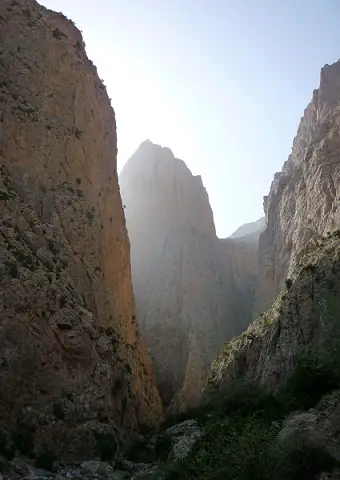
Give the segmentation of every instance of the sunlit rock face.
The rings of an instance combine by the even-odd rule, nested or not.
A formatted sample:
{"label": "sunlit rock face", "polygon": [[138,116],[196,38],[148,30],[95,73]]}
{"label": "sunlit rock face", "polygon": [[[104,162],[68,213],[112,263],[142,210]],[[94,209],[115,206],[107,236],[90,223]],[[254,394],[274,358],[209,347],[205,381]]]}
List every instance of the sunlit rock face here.
{"label": "sunlit rock face", "polygon": [[261,236],[259,247],[260,268],[255,313],[266,311],[284,284],[286,278],[290,276],[297,252],[316,234],[324,235],[340,226],[340,61],[332,65],[323,67],[321,71],[319,89],[314,91],[312,100],[306,109],[301,119],[291,152],[280,173],[276,173],[268,195],[264,200],[267,228]]}
{"label": "sunlit rock face", "polygon": [[[241,278],[246,276],[252,296],[254,278],[257,272],[256,251],[227,240],[219,240],[216,236],[213,216],[208,197],[200,176],[193,176],[183,161],[176,158],[170,150],[146,141],[139,148],[126,164],[119,178],[131,245],[131,262],[138,323],[145,338],[155,365],[157,382],[164,404],[180,409],[198,402],[207,372],[223,341],[242,331],[249,324],[253,300],[244,299],[244,294],[248,295],[248,287],[243,285]],[[247,260],[243,260],[242,249],[249,257],[249,279],[247,275]]]}
{"label": "sunlit rock face", "polygon": [[36,452],[48,448],[56,454],[72,458],[96,455],[98,435],[108,435],[114,441],[135,431],[139,423],[156,423],[162,417],[161,402],[155,385],[150,359],[138,338],[130,270],[129,245],[116,171],[117,146],[115,117],[104,86],[98,77],[96,69],[86,56],[81,34],[67,18],[42,7],[32,0],[3,1],[0,10],[0,346],[0,428],[12,435],[19,431],[30,435],[30,447]]}

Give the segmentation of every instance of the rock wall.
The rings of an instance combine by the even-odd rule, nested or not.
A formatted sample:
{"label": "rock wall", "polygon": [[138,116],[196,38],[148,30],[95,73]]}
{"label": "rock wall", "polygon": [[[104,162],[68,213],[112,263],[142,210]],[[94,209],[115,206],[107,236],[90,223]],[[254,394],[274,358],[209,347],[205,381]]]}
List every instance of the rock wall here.
{"label": "rock wall", "polygon": [[275,174],[269,194],[264,200],[267,225],[265,232],[261,235],[259,249],[260,267],[255,314],[267,310],[284,284],[286,278],[290,277],[296,253],[316,234],[323,235],[339,227],[340,223],[340,61],[330,66],[326,65],[321,71],[319,89],[314,91],[312,101],[306,109],[300,123],[297,134],[294,140],[292,150],[280,173]]}
{"label": "rock wall", "polygon": [[261,234],[265,229],[266,225],[265,224],[265,218],[261,217],[260,219],[254,222],[248,223],[241,226],[231,235],[230,234],[229,239],[237,240],[238,242],[247,244],[257,248],[259,243],[259,239]]}
{"label": "rock wall", "polygon": [[243,299],[252,288],[257,268],[255,251],[227,240],[219,240],[216,236],[213,216],[207,193],[199,176],[195,177],[181,160],[176,159],[170,150],[145,141],[126,164],[120,176],[120,186],[126,214],[128,230],[131,243],[131,257],[134,291],[136,300],[137,318],[155,364],[157,382],[164,404],[175,409],[181,409],[197,403],[207,373],[224,340],[238,334],[249,324],[252,307],[251,299]]}
{"label": "rock wall", "polygon": [[98,446],[98,435],[124,436],[134,431],[139,423],[156,423],[161,417],[161,402],[155,385],[150,359],[138,338],[130,270],[129,245],[116,172],[117,143],[115,117],[104,86],[98,77],[96,69],[86,56],[81,35],[70,20],[40,6],[33,0],[2,0],[0,15],[0,311],[0,422],[7,432],[25,431],[33,438],[32,449],[49,448],[68,457],[92,455]]}
{"label": "rock wall", "polygon": [[235,317],[231,317],[231,327],[235,318],[235,327],[232,333],[233,336],[243,332],[248,326],[251,320],[255,297],[258,273],[258,262],[257,245],[254,238],[250,242],[244,241],[248,236],[237,239],[218,239],[219,250],[220,254],[219,257],[222,264],[230,286],[234,295],[228,297],[228,309],[232,307]]}
{"label": "rock wall", "polygon": [[244,333],[226,344],[222,352],[213,364],[207,383],[206,395],[228,384],[235,379],[246,378],[259,381],[263,385],[275,391],[293,372],[299,357],[306,347],[312,347],[323,342],[330,351],[334,348],[334,339],[339,345],[340,335],[339,315],[340,307],[340,229],[327,236],[311,240],[299,254],[292,270],[292,279],[282,291],[270,310],[254,321]]}
{"label": "rock wall", "polygon": [[294,371],[298,357],[305,348],[324,342],[326,337],[330,349],[334,339],[340,338],[340,331],[338,326],[340,277],[340,61],[330,66],[326,65],[321,71],[320,88],[313,93],[313,99],[305,111],[293,143],[292,152],[280,173],[275,174],[268,197],[265,197],[266,229],[260,237],[259,252],[260,261],[255,312],[264,312],[276,300],[268,313],[261,313],[244,334],[228,343],[213,365],[208,384],[209,388],[217,388],[235,378],[249,376],[274,389]]}

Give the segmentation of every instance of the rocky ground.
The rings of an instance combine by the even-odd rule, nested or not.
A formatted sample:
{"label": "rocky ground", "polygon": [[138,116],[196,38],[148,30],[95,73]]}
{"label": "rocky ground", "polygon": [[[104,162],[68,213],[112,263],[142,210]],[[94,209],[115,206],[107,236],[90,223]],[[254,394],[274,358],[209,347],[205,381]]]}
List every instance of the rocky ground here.
{"label": "rocky ground", "polygon": [[21,479],[40,480],[87,480],[98,479],[107,480],[142,479],[146,480],[167,478],[165,473],[177,462],[186,458],[199,438],[203,435],[203,431],[196,420],[190,419],[160,431],[138,436],[116,460],[108,462],[97,460],[69,463],[56,462],[52,455],[35,461],[21,457],[15,457],[8,463],[3,463],[3,472],[0,476],[0,480],[17,480]]}
{"label": "rocky ground", "polygon": [[[322,396],[309,410],[303,409],[299,388],[292,381],[287,391],[275,396],[253,383],[235,382],[208,402],[187,413],[188,418],[181,421],[180,417],[168,418],[160,428],[149,432],[143,431],[111,461],[90,460],[76,463],[61,463],[50,457],[36,459],[14,458],[7,464],[3,464],[1,480],[123,480],[127,479],[160,480],[190,479],[207,480],[322,480],[340,478],[340,389],[333,390]],[[299,381],[307,392],[308,382]]]}

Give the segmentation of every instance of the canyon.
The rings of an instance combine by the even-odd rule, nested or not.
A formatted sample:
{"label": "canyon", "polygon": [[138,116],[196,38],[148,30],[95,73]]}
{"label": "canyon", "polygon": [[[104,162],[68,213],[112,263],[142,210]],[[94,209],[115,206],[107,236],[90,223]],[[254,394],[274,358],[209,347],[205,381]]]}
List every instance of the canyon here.
{"label": "canyon", "polygon": [[[223,478],[300,479],[302,474],[290,477],[274,473],[281,457],[287,466],[297,461],[272,451],[294,429],[301,435],[289,452],[298,453],[307,440],[324,453],[324,459],[309,478],[326,479],[322,472],[332,472],[340,460],[340,373],[338,369],[340,293],[340,62],[322,67],[319,86],[302,116],[289,158],[275,176],[264,202],[265,217],[240,227],[228,238],[217,238],[210,200],[201,177],[195,175],[169,149],[145,140],[127,162],[118,178],[116,118],[104,85],[86,53],[82,34],[66,16],[46,9],[33,0],[2,0],[0,12],[0,469],[5,480],[25,478],[33,480],[83,478],[124,479]],[[316,457],[313,452],[303,468]],[[259,464],[262,476],[254,476]]]}

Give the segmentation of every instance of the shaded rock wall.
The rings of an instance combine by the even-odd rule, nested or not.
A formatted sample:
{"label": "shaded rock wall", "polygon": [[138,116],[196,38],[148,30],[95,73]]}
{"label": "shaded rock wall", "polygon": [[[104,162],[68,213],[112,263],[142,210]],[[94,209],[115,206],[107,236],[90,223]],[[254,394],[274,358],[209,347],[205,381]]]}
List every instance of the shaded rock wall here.
{"label": "shaded rock wall", "polygon": [[[138,423],[156,423],[161,417],[161,406],[148,356],[138,338],[130,270],[129,245],[117,179],[116,162],[117,143],[115,117],[104,86],[98,77],[96,69],[86,56],[81,35],[70,20],[40,6],[33,0],[4,1],[0,13],[0,325],[0,423],[11,432],[20,427],[33,432],[36,449],[51,444],[54,451],[73,456],[94,454],[96,447],[96,434],[106,433],[123,436],[136,429]],[[65,412],[56,419],[56,404]]]}

